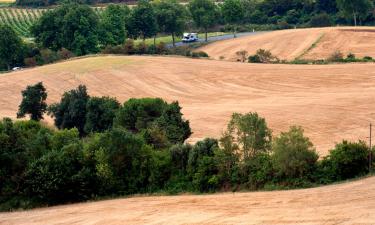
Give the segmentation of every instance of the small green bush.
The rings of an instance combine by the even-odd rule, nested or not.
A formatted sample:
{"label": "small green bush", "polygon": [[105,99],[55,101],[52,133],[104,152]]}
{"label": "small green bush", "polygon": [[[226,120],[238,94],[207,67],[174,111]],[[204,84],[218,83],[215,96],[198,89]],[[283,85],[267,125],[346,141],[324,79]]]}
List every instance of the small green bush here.
{"label": "small green bush", "polygon": [[197,51],[199,52],[192,52],[191,56],[194,58],[205,58],[209,57],[207,53],[202,51]]}
{"label": "small green bush", "polygon": [[332,26],[332,21],[330,17],[327,13],[322,13],[313,16],[310,21],[310,26],[313,27],[327,27]]}

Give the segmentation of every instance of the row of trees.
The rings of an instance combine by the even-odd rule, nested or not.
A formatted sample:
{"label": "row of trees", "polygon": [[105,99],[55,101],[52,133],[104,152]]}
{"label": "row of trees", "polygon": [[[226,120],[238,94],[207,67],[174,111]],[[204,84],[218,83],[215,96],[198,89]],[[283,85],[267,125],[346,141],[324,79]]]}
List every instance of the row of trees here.
{"label": "row of trees", "polygon": [[49,128],[37,122],[48,109],[45,103],[46,91],[42,83],[27,87],[22,93],[23,98],[18,116],[29,114],[32,120],[14,122],[9,119],[3,119],[0,124],[0,209],[5,210],[80,201],[106,196],[113,196],[160,191],[172,193],[185,192],[212,192],[220,190],[251,190],[314,186],[364,175],[368,172],[368,158],[370,151],[364,142],[353,143],[344,141],[331,150],[329,155],[318,161],[318,156],[312,143],[304,134],[302,128],[293,126],[286,132],[274,137],[265,120],[256,113],[233,114],[226,130],[220,139],[207,138],[192,145],[184,143],[191,133],[188,122],[183,119],[177,102],[169,104],[160,99],[130,99],[121,106],[115,99],[106,97],[91,97],[87,95],[85,87],[81,86],[64,94],[60,102],[53,106],[53,113],[58,130]]}

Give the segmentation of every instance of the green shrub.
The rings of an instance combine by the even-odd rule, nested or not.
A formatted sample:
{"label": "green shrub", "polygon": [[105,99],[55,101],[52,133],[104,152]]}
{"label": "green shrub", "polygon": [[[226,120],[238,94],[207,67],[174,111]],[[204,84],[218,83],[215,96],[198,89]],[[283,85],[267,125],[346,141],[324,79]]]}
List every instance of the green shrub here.
{"label": "green shrub", "polygon": [[275,56],[273,56],[271,52],[269,50],[259,49],[258,49],[255,55],[253,55],[248,58],[248,62],[253,63],[251,62],[260,63],[275,63],[279,62],[279,59]]}
{"label": "green shrub", "polygon": [[332,26],[332,21],[330,17],[327,13],[322,13],[313,16],[310,21],[310,26],[313,27],[327,27]]}
{"label": "green shrub", "polygon": [[368,164],[369,150],[365,143],[361,141],[359,142],[352,142],[344,141],[341,143],[336,145],[336,147],[330,151],[330,154],[325,158],[321,164],[321,170],[327,174],[328,178],[325,179],[329,181],[333,180],[334,181],[348,179],[363,175],[368,172]]}
{"label": "green shrub", "polygon": [[197,51],[199,52],[192,52],[191,56],[194,58],[207,58],[209,57],[207,53],[202,51]]}
{"label": "green shrub", "polygon": [[280,180],[287,183],[293,185],[302,181],[307,181],[312,180],[312,176],[315,172],[318,156],[313,145],[308,138],[303,135],[303,129],[300,127],[291,127],[288,132],[282,132],[279,136],[274,139],[272,147],[273,152],[272,157],[276,173]]}
{"label": "green shrub", "polygon": [[245,160],[241,166],[241,182],[248,188],[254,190],[258,189],[263,188],[266,183],[272,181],[273,177],[273,167],[271,158],[269,154],[259,153],[252,157]]}
{"label": "green shrub", "polygon": [[342,53],[340,51],[336,51],[334,52],[328,57],[327,61],[332,62],[342,62],[344,61],[344,57]]}

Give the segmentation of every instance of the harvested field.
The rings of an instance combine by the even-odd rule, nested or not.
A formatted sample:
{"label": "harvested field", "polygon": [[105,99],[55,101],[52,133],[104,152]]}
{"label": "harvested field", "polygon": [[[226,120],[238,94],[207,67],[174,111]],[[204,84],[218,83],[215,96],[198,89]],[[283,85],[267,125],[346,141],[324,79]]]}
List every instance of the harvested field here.
{"label": "harvested field", "polygon": [[375,58],[375,28],[371,27],[334,27],[330,28],[295,29],[276,31],[258,35],[244,37],[216,42],[200,48],[200,50],[207,52],[210,57],[216,59],[224,58],[224,60],[237,61],[236,51],[246,50],[250,54],[254,54],[259,48],[270,50],[275,55],[281,59],[288,60],[293,60],[297,58],[306,59],[326,59],[336,51],[342,52],[345,56],[350,53],[354,54],[358,57],[370,56]]}
{"label": "harvested field", "polygon": [[8,213],[0,213],[0,224],[8,225],[23,224],[31,225],[47,224],[51,225],[76,224],[197,224],[265,224],[272,225],[299,224],[303,225],[322,224],[361,224],[366,225],[374,224],[375,218],[373,211],[375,207],[375,176],[354,182],[317,188],[300,190],[245,193],[231,193],[208,195],[186,196],[139,197],[78,204],[31,210],[31,211]]}
{"label": "harvested field", "polygon": [[107,95],[116,97],[122,102],[131,97],[161,97],[169,101],[178,100],[183,108],[183,112],[190,121],[194,133],[191,138],[192,142],[208,136],[219,137],[233,112],[245,112],[255,111],[265,118],[275,134],[288,129],[290,125],[302,125],[322,156],[336,143],[344,139],[355,140],[362,139],[367,140],[369,122],[375,120],[375,64],[310,65],[269,65],[237,63],[221,61],[166,57],[127,56],[102,56],[86,58],[0,75],[0,116],[14,118],[21,100],[21,91],[27,86],[42,80],[48,91],[48,103],[59,101],[63,92],[83,84],[87,85],[90,94],[98,96]]}

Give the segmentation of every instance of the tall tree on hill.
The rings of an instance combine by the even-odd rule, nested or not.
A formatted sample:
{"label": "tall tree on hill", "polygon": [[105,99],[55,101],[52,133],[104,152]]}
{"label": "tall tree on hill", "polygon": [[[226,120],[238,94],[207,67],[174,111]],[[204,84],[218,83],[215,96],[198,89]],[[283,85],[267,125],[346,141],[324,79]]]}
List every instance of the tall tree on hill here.
{"label": "tall tree on hill", "polygon": [[137,5],[137,6],[133,8],[130,19],[129,24],[130,29],[133,37],[140,37],[144,40],[147,38],[156,36],[157,30],[157,26],[155,14],[153,6],[147,1],[145,0],[140,0]]}
{"label": "tall tree on hill", "polygon": [[82,55],[98,52],[98,27],[99,19],[91,7],[86,5],[74,4],[65,4],[54,10],[50,10],[41,16],[39,20],[34,25],[31,30],[35,37],[36,42],[46,48],[50,48],[54,50],[58,50],[64,47],[65,48],[73,52],[77,55]]}
{"label": "tall tree on hill", "polygon": [[100,34],[99,39],[102,45],[105,46],[109,45],[113,46],[123,44],[126,38],[126,21],[127,15],[131,12],[127,6],[122,6],[110,4],[101,15],[100,30]]}
{"label": "tall tree on hill", "polygon": [[56,126],[60,129],[71,128],[77,128],[81,135],[85,134],[84,128],[86,120],[87,104],[89,100],[90,96],[88,95],[86,86],[81,85],[77,88],[64,93],[61,99],[60,103],[56,103],[49,106],[48,110],[48,114],[54,117],[54,121]]}
{"label": "tall tree on hill", "polygon": [[354,25],[357,26],[358,20],[359,19],[365,19],[369,14],[370,10],[374,7],[372,2],[369,0],[336,0],[339,10],[343,12],[347,17],[348,18],[353,18]]}
{"label": "tall tree on hill", "polygon": [[242,21],[244,14],[242,5],[241,0],[224,0],[223,4],[221,6],[222,14],[226,23],[232,25],[233,27],[233,34],[235,38],[236,36],[237,24],[238,24]]}
{"label": "tall tree on hill", "polygon": [[12,65],[17,61],[21,54],[23,50],[23,43],[21,39],[11,27],[7,25],[1,25],[0,23],[0,67],[2,63],[9,70],[10,70]]}
{"label": "tall tree on hill", "polygon": [[203,28],[205,32],[205,40],[207,43],[207,37],[208,29],[216,24],[217,19],[218,15],[217,8],[215,4],[212,0],[193,0],[189,3],[188,7],[193,19],[196,26],[200,28]]}
{"label": "tall tree on hill", "polygon": [[155,11],[156,15],[157,23],[161,32],[164,32],[172,35],[173,46],[175,46],[175,36],[181,34],[185,28],[187,15],[187,11],[185,7],[174,0],[162,0],[155,3]]}
{"label": "tall tree on hill", "polygon": [[18,110],[17,117],[19,118],[23,117],[27,114],[30,114],[30,118],[33,120],[39,121],[39,120],[43,119],[43,114],[46,112],[47,106],[46,102],[47,94],[46,90],[42,83],[43,82],[40,82],[36,84],[35,85],[29,86],[24,90],[22,92],[23,99],[19,107],[19,112]]}

